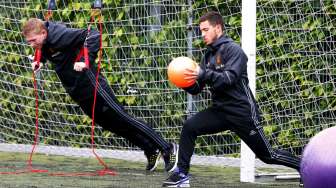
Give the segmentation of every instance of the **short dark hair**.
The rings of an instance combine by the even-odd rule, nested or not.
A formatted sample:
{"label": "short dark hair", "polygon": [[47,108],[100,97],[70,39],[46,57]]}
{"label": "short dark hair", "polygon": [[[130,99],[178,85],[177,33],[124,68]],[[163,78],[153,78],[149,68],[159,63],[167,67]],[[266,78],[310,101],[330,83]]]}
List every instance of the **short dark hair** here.
{"label": "short dark hair", "polygon": [[224,22],[222,17],[219,12],[214,11],[210,11],[206,13],[202,16],[201,16],[199,21],[200,23],[203,22],[208,21],[212,26],[219,25],[220,25],[223,31],[224,31]]}

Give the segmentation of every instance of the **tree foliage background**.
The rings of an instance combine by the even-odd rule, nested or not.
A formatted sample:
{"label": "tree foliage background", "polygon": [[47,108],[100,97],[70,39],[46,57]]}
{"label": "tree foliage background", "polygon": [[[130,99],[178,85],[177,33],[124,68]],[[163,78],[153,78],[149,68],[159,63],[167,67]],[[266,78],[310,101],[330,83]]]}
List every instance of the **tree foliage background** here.
{"label": "tree foliage background", "polygon": [[[200,62],[205,48],[198,29],[198,19],[204,13],[210,10],[217,10],[223,15],[227,34],[239,44],[241,35],[241,1],[233,0],[221,1],[217,0],[193,0],[190,7],[186,0],[168,1],[137,1],[105,0],[102,12],[104,25],[103,38],[104,51],[102,69],[120,101],[130,113],[147,121],[167,139],[176,141],[179,137],[181,127],[187,115],[195,112],[185,113],[187,106],[187,97],[186,93],[174,87],[166,81],[166,68],[172,57],[185,56],[192,52],[194,60]],[[257,0],[257,97],[264,119],[263,124],[266,133],[274,146],[290,149],[299,155],[307,140],[322,129],[332,125],[335,120],[335,62],[335,5],[332,0],[320,1],[308,1],[304,4],[300,1],[278,0],[269,1]],[[25,143],[30,140],[34,129],[26,124],[33,124],[35,109],[34,91],[31,79],[31,70],[26,68],[29,63],[26,56],[33,53],[33,49],[25,45],[20,30],[21,24],[30,17],[43,18],[46,13],[47,1],[29,0],[21,4],[14,1],[2,1],[0,8],[0,46],[0,67],[1,75],[0,102],[2,122],[2,139],[8,142]],[[49,70],[42,74],[49,92],[41,94],[40,113],[42,132],[41,142],[46,144],[69,145],[69,140],[73,140],[70,145],[83,147],[90,145],[90,134],[79,134],[90,132],[90,126],[90,119],[74,116],[68,113],[82,113],[77,106],[70,108],[59,104],[45,101],[52,98],[56,101],[72,104],[73,102],[65,93],[49,64]],[[65,22],[70,27],[87,28],[92,1],[57,0],[57,10],[53,12],[52,20]],[[197,140],[197,153],[208,154],[239,154],[239,139],[233,134],[225,132],[217,135],[205,136]],[[199,98],[195,97],[194,105],[200,110],[210,104],[206,90]],[[98,135],[106,140],[96,140],[102,144],[118,144],[109,132],[102,132]],[[63,116],[53,119],[48,115],[48,111],[61,111]],[[188,31],[192,31],[192,49],[188,48]],[[64,123],[64,126],[53,126],[53,121]],[[128,94],[129,90],[136,90],[138,94]],[[161,15],[159,19],[154,15],[159,11]],[[13,112],[17,112],[15,119],[6,117],[13,117]],[[187,23],[191,17],[192,25]],[[55,96],[55,92],[59,92],[59,96]],[[68,125],[69,120],[74,125]],[[221,147],[216,147],[219,142]]]}

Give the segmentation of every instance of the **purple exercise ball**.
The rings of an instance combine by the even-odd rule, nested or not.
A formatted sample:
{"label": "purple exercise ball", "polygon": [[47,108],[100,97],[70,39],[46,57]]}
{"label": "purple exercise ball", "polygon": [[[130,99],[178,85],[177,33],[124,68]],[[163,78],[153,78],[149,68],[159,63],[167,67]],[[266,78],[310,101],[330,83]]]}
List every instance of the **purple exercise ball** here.
{"label": "purple exercise ball", "polygon": [[336,127],[332,127],[324,130],[320,132],[311,139],[308,144],[305,148],[303,154],[301,164],[301,171],[300,171],[303,182],[305,188],[336,188]]}

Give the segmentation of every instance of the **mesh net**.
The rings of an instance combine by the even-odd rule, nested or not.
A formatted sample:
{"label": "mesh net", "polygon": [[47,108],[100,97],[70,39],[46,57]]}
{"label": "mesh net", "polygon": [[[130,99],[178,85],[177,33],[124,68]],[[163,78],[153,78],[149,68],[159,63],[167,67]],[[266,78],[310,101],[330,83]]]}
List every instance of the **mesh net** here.
{"label": "mesh net", "polygon": [[303,147],[312,136],[323,129],[332,126],[335,121],[335,73],[336,69],[335,64],[335,31],[332,29],[335,25],[335,1],[257,1],[258,22],[257,39],[257,97],[264,115],[264,129],[270,135],[272,143],[275,147],[279,147],[286,148],[299,155],[301,154]]}
{"label": "mesh net", "polygon": [[[208,0],[190,1],[159,1],[155,0],[139,1],[104,1],[105,5],[102,11],[103,17],[103,74],[107,77],[119,100],[126,108],[129,113],[146,121],[169,141],[178,141],[183,121],[189,116],[210,105],[210,95],[207,89],[200,95],[191,98],[183,91],[174,87],[167,81],[166,68],[173,57],[190,56],[199,63],[206,47],[201,41],[198,20],[201,15],[210,10],[219,10],[224,17],[226,25],[226,33],[240,44],[241,22],[241,1],[212,1]],[[264,128],[274,147],[286,148],[299,155],[307,140],[319,130],[331,126],[335,119],[335,64],[335,1],[289,1],[283,0],[269,1],[257,0],[257,99],[264,115]],[[21,23],[31,17],[43,18],[47,11],[47,1],[34,0],[14,1],[0,0],[0,70],[1,74],[0,83],[0,140],[5,143],[32,144],[34,136],[35,116],[35,100],[29,56],[33,51],[25,42],[20,31]],[[91,121],[71,99],[66,93],[51,66],[47,65],[43,67],[41,72],[38,76],[40,144],[53,146],[90,147],[91,141]],[[199,155],[214,155],[239,156],[240,142],[234,133],[224,132],[213,135],[206,135],[198,138],[195,152]],[[62,22],[71,27],[86,28],[88,24],[92,1],[59,1],[57,3],[57,10],[53,11],[52,20]],[[134,146],[114,134],[103,130],[98,126],[95,131],[95,141],[97,148],[108,149],[137,150]]]}
{"label": "mesh net", "polygon": [[[214,2],[200,1],[190,5],[184,1],[124,1],[120,2],[105,1],[105,7],[102,11],[104,28],[103,35],[103,74],[107,77],[119,100],[131,114],[146,121],[170,141],[177,141],[184,119],[189,115],[209,105],[209,95],[206,91],[198,97],[189,100],[185,92],[172,86],[167,80],[166,67],[173,57],[192,55],[199,62],[204,49],[200,41],[200,33],[197,27],[197,20],[200,15],[211,9],[217,9],[224,10],[223,14],[230,24],[227,28],[228,32],[239,41],[240,23],[240,4],[236,2]],[[20,33],[21,24],[30,17],[42,18],[46,13],[47,1],[2,1],[1,6],[1,42],[4,47],[1,51],[1,69],[2,77],[0,83],[2,101],[0,118],[2,127],[1,138],[5,143],[17,143],[28,144],[32,143],[34,130],[35,101],[31,70],[28,55],[33,54],[33,50],[26,44]],[[40,143],[47,145],[52,145],[78,147],[90,147],[91,120],[83,114],[79,107],[72,101],[66,93],[51,66],[43,66],[41,73],[38,75]],[[91,2],[87,1],[75,2],[59,1],[51,19],[55,21],[61,21],[70,27],[87,28],[91,8]],[[238,154],[238,143],[230,133],[222,133],[217,135],[203,136],[199,140],[196,150],[198,154]],[[116,136],[97,127],[95,131],[97,148],[122,149],[136,149],[125,140]]]}

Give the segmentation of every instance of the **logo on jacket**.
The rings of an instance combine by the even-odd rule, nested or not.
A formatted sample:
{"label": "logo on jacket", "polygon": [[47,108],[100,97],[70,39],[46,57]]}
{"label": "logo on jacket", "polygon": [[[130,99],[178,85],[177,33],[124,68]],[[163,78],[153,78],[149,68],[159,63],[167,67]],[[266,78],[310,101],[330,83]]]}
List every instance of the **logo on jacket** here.
{"label": "logo on jacket", "polygon": [[55,53],[50,56],[54,57],[58,55],[62,53],[58,51],[58,52]]}
{"label": "logo on jacket", "polygon": [[54,50],[56,49],[50,48],[48,50],[50,53],[52,58],[56,57],[58,55],[62,53],[59,51]]}
{"label": "logo on jacket", "polygon": [[220,53],[217,53],[216,56],[215,64],[215,68],[216,70],[221,69],[225,68],[224,67],[224,63],[223,65],[222,60]]}
{"label": "logo on jacket", "polygon": [[256,131],[252,130],[251,130],[249,134],[251,136],[255,135],[256,133]]}

